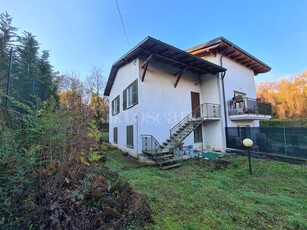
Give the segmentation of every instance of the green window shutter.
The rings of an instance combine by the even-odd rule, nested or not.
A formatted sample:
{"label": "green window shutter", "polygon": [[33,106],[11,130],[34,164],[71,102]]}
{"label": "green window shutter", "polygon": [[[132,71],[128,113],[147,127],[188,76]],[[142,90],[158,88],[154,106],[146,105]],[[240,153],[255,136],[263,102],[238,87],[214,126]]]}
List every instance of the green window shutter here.
{"label": "green window shutter", "polygon": [[123,92],[123,110],[126,110],[127,108],[127,102],[126,104],[127,100],[127,90],[126,88]]}
{"label": "green window shutter", "polygon": [[114,115],[114,100],[112,100],[112,115]]}
{"label": "green window shutter", "polygon": [[128,125],[130,126],[126,126],[126,145],[129,147],[133,148],[133,125]]}
{"label": "green window shutter", "polygon": [[116,145],[118,142],[118,129],[119,128],[115,127],[113,129],[113,141]]}
{"label": "green window shutter", "polygon": [[118,94],[117,101],[117,113],[121,112],[120,111],[120,97]]}
{"label": "green window shutter", "polygon": [[136,79],[132,84],[132,104],[134,105],[138,103],[138,80]]}

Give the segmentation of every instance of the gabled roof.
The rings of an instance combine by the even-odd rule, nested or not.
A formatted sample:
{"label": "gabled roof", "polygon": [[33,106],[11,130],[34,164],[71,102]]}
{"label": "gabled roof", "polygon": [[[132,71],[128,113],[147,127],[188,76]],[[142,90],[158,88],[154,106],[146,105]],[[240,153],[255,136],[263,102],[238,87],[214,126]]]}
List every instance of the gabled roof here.
{"label": "gabled roof", "polygon": [[198,45],[188,49],[186,51],[190,53],[199,57],[208,55],[213,53],[214,54],[219,53],[235,61],[236,62],[253,70],[255,75],[268,72],[271,70],[271,67],[261,61],[241,48],[236,45],[223,37],[217,38]]}
{"label": "gabled roof", "polygon": [[132,49],[112,65],[110,73],[104,93],[105,96],[109,96],[112,87],[118,70],[123,66],[129,63],[133,60],[138,57],[150,58],[158,62],[162,62],[169,65],[180,68],[185,71],[189,71],[200,74],[215,74],[221,72],[225,72],[226,69],[214,64],[210,62],[195,56],[187,52],[165,43],[151,37],[147,37],[140,43]]}

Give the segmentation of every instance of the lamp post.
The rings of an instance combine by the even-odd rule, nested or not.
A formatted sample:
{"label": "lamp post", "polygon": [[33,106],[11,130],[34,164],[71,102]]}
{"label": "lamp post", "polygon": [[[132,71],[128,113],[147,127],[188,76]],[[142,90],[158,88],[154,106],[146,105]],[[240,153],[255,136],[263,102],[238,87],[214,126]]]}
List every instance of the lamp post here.
{"label": "lamp post", "polygon": [[248,156],[249,168],[249,173],[252,174],[251,158],[250,157],[250,147],[252,147],[253,143],[253,141],[251,139],[247,138],[243,140],[243,145],[247,148],[248,152]]}

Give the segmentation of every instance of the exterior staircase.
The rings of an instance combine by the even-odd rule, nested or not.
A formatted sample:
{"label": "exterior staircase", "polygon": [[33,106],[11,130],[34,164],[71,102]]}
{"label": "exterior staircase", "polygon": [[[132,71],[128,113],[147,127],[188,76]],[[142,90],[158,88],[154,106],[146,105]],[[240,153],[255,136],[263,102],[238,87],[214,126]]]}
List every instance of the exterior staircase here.
{"label": "exterior staircase", "polygon": [[170,138],[165,141],[167,142],[163,142],[163,147],[166,148],[170,149],[175,148],[192,132],[204,121],[200,118],[196,119],[188,120],[184,122],[183,122],[179,125],[178,126],[173,128],[170,132]]}
{"label": "exterior staircase", "polygon": [[163,170],[169,169],[181,166],[182,165],[181,160],[181,159],[174,154],[173,150],[164,147],[151,135],[142,135],[142,138],[143,152],[156,162],[157,165]]}
{"label": "exterior staircase", "polygon": [[181,160],[182,162],[181,154],[179,154],[179,146],[185,138],[191,134],[196,128],[206,120],[219,120],[221,116],[220,115],[220,105],[206,103],[201,105],[191,113],[183,119],[170,130],[170,136],[162,145],[151,135],[142,135],[142,147],[143,153],[148,155],[164,170],[173,168],[178,167],[182,165]]}

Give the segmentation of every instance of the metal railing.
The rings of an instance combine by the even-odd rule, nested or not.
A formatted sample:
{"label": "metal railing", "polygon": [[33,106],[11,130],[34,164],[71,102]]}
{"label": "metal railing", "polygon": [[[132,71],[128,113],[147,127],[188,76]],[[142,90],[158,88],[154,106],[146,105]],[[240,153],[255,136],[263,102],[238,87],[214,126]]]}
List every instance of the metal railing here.
{"label": "metal railing", "polygon": [[142,151],[146,153],[150,153],[155,159],[157,162],[157,163],[161,164],[161,158],[158,157],[161,156],[162,156],[163,152],[162,153],[163,148],[159,142],[151,135],[142,134],[141,136],[142,138]]}
{"label": "metal railing", "polygon": [[207,103],[203,103],[205,104],[202,104],[197,108],[190,113],[190,114],[185,117],[170,130],[170,137],[175,137],[174,134],[185,125],[189,122],[194,120],[201,119],[220,118],[221,116],[221,108],[219,104]]}
{"label": "metal railing", "polygon": [[253,140],[253,146],[251,147],[251,151],[279,155],[283,155],[288,157],[297,158],[307,159],[307,144],[306,139],[307,127],[278,127],[225,127],[226,134],[226,138],[227,148],[246,150],[242,143],[245,138],[249,138]]}
{"label": "metal railing", "polygon": [[[259,115],[272,115],[272,107],[270,103],[261,102],[251,98],[244,98],[243,101],[238,102],[231,100],[228,101],[229,113],[229,115],[252,114]],[[233,105],[235,103],[245,103],[242,105],[239,106],[241,107],[237,107]],[[232,107],[236,107],[237,108],[232,108]]]}

